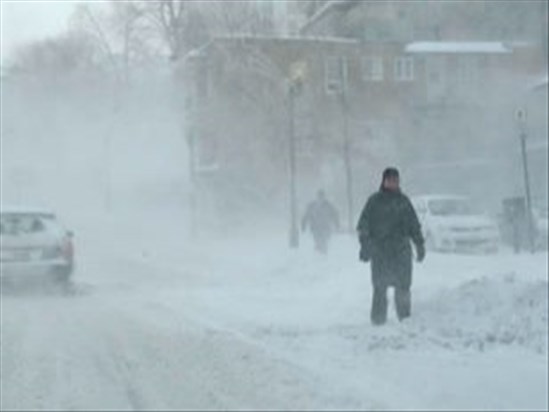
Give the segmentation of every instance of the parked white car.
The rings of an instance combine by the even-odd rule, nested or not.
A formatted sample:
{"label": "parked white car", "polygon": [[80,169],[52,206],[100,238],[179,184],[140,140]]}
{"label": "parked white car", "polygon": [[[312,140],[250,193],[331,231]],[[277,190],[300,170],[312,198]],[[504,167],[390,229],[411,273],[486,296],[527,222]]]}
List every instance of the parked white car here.
{"label": "parked white car", "polygon": [[62,226],[52,211],[40,209],[17,207],[0,207],[0,276],[3,282],[7,279],[14,280],[31,277],[52,280],[67,284],[73,271],[74,265],[74,257],[73,234]]}
{"label": "parked white car", "polygon": [[498,226],[496,221],[485,214],[475,211],[469,198],[455,195],[425,195],[415,197],[411,199],[420,220],[428,249],[437,251],[472,252],[497,252],[500,242],[500,235]]}

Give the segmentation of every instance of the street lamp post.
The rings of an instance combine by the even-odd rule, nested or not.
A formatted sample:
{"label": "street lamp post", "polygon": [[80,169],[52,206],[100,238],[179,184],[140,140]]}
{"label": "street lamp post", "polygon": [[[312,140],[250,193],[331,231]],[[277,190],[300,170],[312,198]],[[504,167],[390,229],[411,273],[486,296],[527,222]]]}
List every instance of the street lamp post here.
{"label": "street lamp post", "polygon": [[351,153],[351,142],[349,134],[349,108],[347,84],[347,73],[346,62],[343,60],[339,60],[338,65],[339,75],[341,83],[341,87],[340,94],[342,111],[343,125],[343,158],[345,170],[347,204],[348,228],[349,232],[352,233],[354,228],[354,213],[353,190],[353,179]]}
{"label": "street lamp post", "polygon": [[342,100],[343,116],[344,153],[344,159],[346,178],[347,204],[348,220],[348,228],[349,232],[352,232],[354,228],[354,215],[353,192],[353,178],[351,160],[351,146],[348,127],[348,104],[346,86],[344,83],[341,96]]}
{"label": "street lamp post", "polygon": [[526,141],[527,137],[526,126],[526,111],[523,109],[518,109],[516,113],[516,118],[519,125],[519,137],[521,149],[521,157],[522,161],[526,203],[527,225],[530,250],[533,254],[535,252],[534,229],[532,210],[530,183],[528,167],[528,162],[526,148]]}
{"label": "street lamp post", "polygon": [[290,182],[290,248],[299,248],[299,231],[297,221],[297,200],[296,177],[296,152],[295,125],[295,99],[297,91],[297,85],[295,81],[291,81],[289,85],[289,160]]}
{"label": "street lamp post", "polygon": [[289,122],[289,142],[288,146],[289,154],[289,163],[290,181],[289,185],[290,203],[290,231],[289,242],[290,248],[299,248],[299,237],[297,201],[296,166],[296,144],[295,121],[295,101],[298,94],[300,93],[307,68],[306,63],[302,61],[293,63],[290,69],[290,76],[288,84],[288,100]]}

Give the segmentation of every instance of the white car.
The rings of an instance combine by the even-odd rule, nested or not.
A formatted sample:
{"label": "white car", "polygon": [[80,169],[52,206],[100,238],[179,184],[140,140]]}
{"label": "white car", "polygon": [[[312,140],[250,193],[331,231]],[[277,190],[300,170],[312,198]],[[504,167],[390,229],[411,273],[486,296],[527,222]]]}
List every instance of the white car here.
{"label": "white car", "polygon": [[434,251],[495,252],[499,249],[500,239],[499,229],[496,221],[488,216],[475,211],[468,197],[454,195],[426,195],[414,197],[411,199],[422,226],[427,248]]}
{"label": "white car", "polygon": [[65,230],[52,211],[34,208],[10,207],[0,207],[0,276],[3,281],[30,277],[46,278],[62,283],[68,283],[74,268],[74,255],[73,236],[72,232]]}

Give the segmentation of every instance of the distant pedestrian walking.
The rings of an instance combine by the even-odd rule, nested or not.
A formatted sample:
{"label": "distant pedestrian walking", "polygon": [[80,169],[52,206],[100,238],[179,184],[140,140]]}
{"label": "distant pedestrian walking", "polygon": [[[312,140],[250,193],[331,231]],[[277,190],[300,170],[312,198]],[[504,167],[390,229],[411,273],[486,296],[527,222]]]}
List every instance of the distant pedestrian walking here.
{"label": "distant pedestrian walking", "polygon": [[319,190],[317,194],[317,198],[309,204],[302,219],[302,231],[306,231],[309,227],[315,243],[315,249],[320,253],[327,254],[329,241],[333,233],[339,229],[339,217],[336,209],[326,198],[324,190]]}

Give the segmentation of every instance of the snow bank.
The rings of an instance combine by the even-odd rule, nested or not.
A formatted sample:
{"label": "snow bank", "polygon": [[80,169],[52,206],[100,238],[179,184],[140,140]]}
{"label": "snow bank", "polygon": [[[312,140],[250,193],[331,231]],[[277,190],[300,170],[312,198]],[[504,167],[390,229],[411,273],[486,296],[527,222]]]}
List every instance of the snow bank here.
{"label": "snow bank", "polygon": [[421,303],[417,307],[418,317],[410,323],[415,332],[412,337],[422,338],[423,332],[428,331],[428,335],[436,337],[436,344],[450,349],[458,347],[472,348],[481,351],[509,345],[527,348],[547,355],[548,319],[548,282],[543,280],[526,282],[520,280],[514,273],[505,276],[485,277],[466,282],[456,289],[444,291],[431,300]]}

